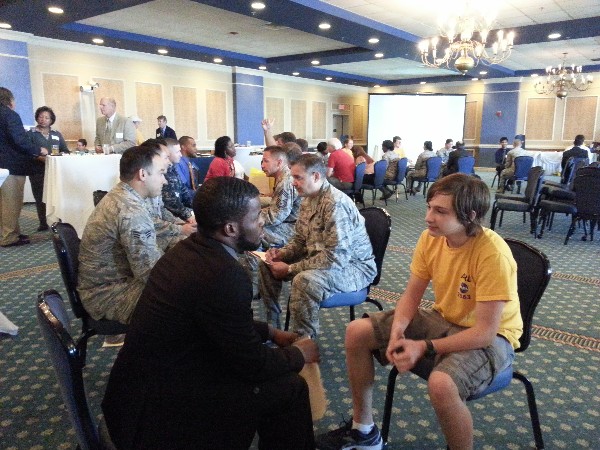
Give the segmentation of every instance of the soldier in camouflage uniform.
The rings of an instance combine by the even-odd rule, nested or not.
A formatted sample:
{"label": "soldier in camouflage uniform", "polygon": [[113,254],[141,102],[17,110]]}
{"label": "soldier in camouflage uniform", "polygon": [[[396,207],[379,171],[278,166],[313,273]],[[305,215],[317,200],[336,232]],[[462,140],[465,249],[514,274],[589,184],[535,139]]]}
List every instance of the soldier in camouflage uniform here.
{"label": "soldier in camouflage uniform", "polygon": [[176,167],[182,157],[179,142],[173,139],[166,139],[167,146],[168,150],[169,166],[165,175],[167,182],[162,189],[162,196],[165,207],[175,216],[187,222],[195,223],[192,207],[192,199],[187,189],[180,178]]}
{"label": "soldier in camouflage uniform", "polygon": [[148,205],[146,199],[159,196],[165,181],[166,163],[158,147],[140,146],[125,150],[120,163],[120,183],[105,196],[88,219],[80,244],[78,289],[85,309],[96,320],[104,318],[127,323],[143,289],[150,271],[167,247],[180,239],[180,233],[190,234],[193,228],[191,224],[181,227],[171,223],[163,223],[160,235],[156,231],[155,222],[158,218]]}
{"label": "soldier in camouflage uniform", "polygon": [[370,241],[366,231],[363,218],[352,201],[347,195],[330,185],[326,178],[326,170],[321,158],[314,155],[302,155],[291,167],[293,183],[300,196],[304,197],[299,212],[294,235],[287,245],[280,249],[270,249],[266,256],[267,264],[261,264],[261,276],[266,285],[284,280],[292,280],[289,308],[291,312],[290,331],[315,337],[318,333],[320,303],[334,293],[355,291],[367,287],[376,276],[376,266]]}

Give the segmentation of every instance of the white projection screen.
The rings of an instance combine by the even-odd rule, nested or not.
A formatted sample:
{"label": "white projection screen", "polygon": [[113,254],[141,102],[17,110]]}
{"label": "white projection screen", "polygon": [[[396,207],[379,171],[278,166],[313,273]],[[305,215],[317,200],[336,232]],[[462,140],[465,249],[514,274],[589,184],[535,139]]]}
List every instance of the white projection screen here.
{"label": "white projection screen", "polygon": [[428,94],[424,95],[410,94],[369,94],[368,125],[368,153],[377,159],[382,158],[381,142],[387,139],[391,140],[395,136],[400,136],[402,140],[402,147],[405,151],[408,158],[414,162],[422,151],[424,141],[432,141],[434,151],[440,149],[444,144],[447,138],[451,138],[455,141],[463,139],[465,115],[466,95],[444,95]]}

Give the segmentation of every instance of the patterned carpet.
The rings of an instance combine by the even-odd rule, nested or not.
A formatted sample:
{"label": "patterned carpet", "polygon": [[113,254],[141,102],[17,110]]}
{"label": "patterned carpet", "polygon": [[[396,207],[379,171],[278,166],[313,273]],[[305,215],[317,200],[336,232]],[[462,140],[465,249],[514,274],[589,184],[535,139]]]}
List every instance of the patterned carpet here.
{"label": "patterned carpet", "polygon": [[[567,247],[562,244],[570,219],[557,216],[553,230],[544,234],[543,240],[534,240],[520,213],[506,213],[499,234],[527,241],[545,252],[551,261],[554,272],[549,286],[536,312],[532,342],[528,351],[516,357],[515,366],[530,378],[536,390],[546,449],[600,449],[600,279],[597,274],[600,257],[600,231],[595,241],[580,241],[581,231],[577,230]],[[37,223],[33,206],[27,205],[21,219],[23,231],[31,234],[33,244],[22,248],[0,249],[0,310],[21,328],[15,338],[4,336],[0,341],[0,449],[70,449],[76,446],[74,435],[69,423],[35,318],[34,306],[37,293],[53,287],[66,296],[48,233],[34,233]],[[520,384],[513,383],[510,388],[470,404],[475,424],[475,447],[479,449],[525,449],[534,447],[524,392]],[[445,442],[429,403],[425,383],[412,374],[398,378],[390,436],[390,449],[444,449]],[[422,195],[388,203],[387,209],[393,218],[393,230],[385,259],[381,284],[371,292],[390,309],[404,288],[413,248],[424,225],[425,202]],[[344,329],[349,318],[346,307],[321,311],[322,332],[319,341],[323,360],[321,368],[330,403],[325,418],[315,424],[316,433],[335,427],[342,418],[351,416],[351,405],[344,360]],[[118,349],[101,347],[102,339],[95,337],[89,341],[86,384],[92,410],[97,414],[111,366]],[[376,422],[381,420],[388,369],[378,367],[375,396]],[[493,173],[483,172],[480,176],[490,184]],[[426,304],[434,299],[430,290],[423,297]],[[262,307],[257,304],[256,315],[263,316]],[[79,329],[79,323],[72,321],[73,330]],[[383,201],[376,201],[376,206],[384,206]]]}

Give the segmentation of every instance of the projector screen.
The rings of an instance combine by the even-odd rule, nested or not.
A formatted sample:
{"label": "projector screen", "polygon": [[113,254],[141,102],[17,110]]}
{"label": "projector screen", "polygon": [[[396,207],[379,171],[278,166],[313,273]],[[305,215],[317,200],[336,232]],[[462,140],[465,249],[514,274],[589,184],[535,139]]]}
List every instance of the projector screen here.
{"label": "projector screen", "polygon": [[442,147],[448,137],[455,141],[463,139],[465,113],[466,95],[442,95],[428,94],[424,95],[408,94],[369,94],[368,125],[368,153],[376,159],[380,159],[382,154],[381,144],[384,139],[392,140],[394,136],[400,136],[402,140],[402,147],[405,151],[409,160],[415,162],[418,156],[423,150],[423,141],[432,141],[434,152]]}

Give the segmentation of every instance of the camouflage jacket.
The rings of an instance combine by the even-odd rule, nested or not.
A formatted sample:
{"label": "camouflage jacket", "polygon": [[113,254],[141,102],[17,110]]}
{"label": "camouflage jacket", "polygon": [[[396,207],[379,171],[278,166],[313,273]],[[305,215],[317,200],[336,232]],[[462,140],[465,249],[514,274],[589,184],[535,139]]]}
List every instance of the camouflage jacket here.
{"label": "camouflage jacket", "polygon": [[329,270],[342,277],[348,268],[357,269],[353,272],[362,274],[363,280],[349,280],[350,284],[356,283],[362,287],[367,285],[376,277],[376,267],[371,244],[365,228],[364,219],[352,201],[348,196],[332,186],[325,180],[319,194],[314,197],[304,198],[300,207],[294,235],[287,245],[281,249],[282,260],[291,263],[291,270],[293,274],[312,269]]}
{"label": "camouflage jacket", "polygon": [[275,186],[273,194],[269,206],[262,209],[261,214],[265,224],[265,235],[269,243],[287,243],[293,234],[301,202],[301,198],[292,184],[292,180],[289,167],[285,166],[283,175],[281,179]]}
{"label": "camouflage jacket", "polygon": [[187,189],[180,178],[175,164],[171,164],[165,175],[167,182],[162,189],[162,196],[165,207],[177,217],[185,221],[193,215],[192,206],[192,200]]}

